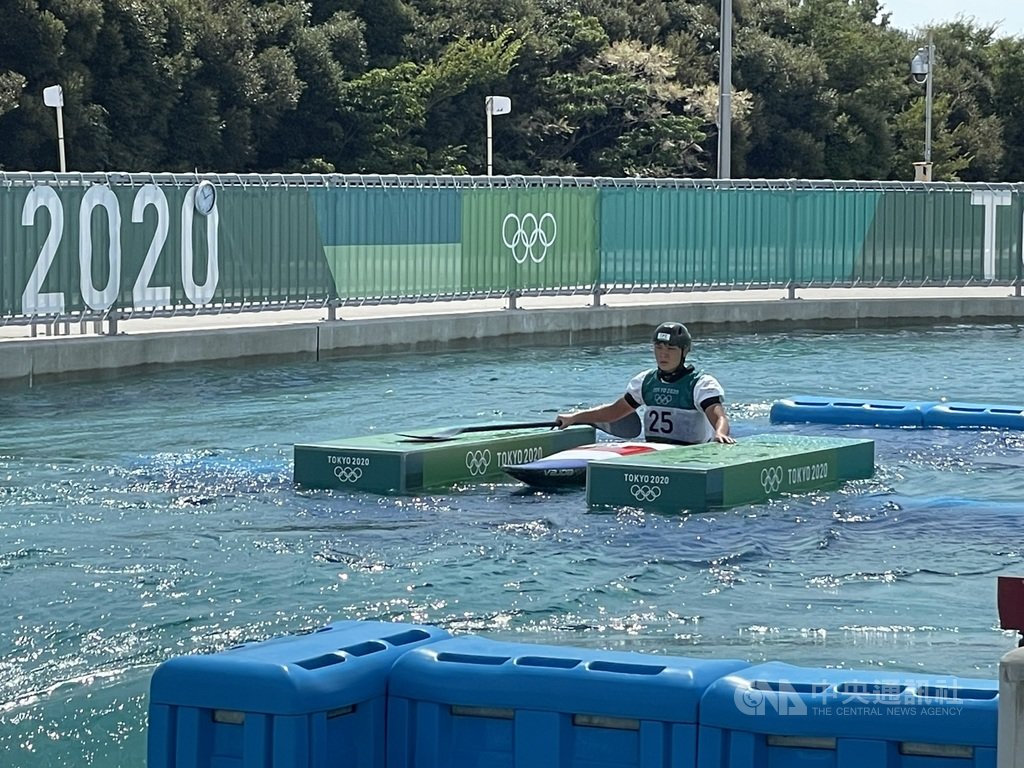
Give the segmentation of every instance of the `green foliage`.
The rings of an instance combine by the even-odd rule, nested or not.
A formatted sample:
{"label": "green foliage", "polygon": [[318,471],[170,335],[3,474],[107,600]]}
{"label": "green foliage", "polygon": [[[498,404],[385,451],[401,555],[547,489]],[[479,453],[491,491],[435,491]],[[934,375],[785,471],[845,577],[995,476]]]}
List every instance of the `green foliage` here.
{"label": "green foliage", "polygon": [[[491,41],[475,41],[464,38],[452,42],[437,60],[419,64],[407,62],[392,68],[371,70],[348,84],[345,93],[345,109],[362,141],[350,147],[355,156],[345,166],[353,170],[382,173],[421,173],[438,171],[430,157],[424,134],[428,118],[432,111],[473,86],[497,81],[507,75],[521,46],[508,31]],[[444,155],[443,165],[448,167],[459,154]]]}
{"label": "green foliage", "polygon": [[[939,95],[933,99],[933,121],[932,144],[933,180],[952,181],[961,180],[963,172],[971,160],[957,152],[955,131],[947,129],[953,98],[948,95]],[[925,99],[919,96],[909,107],[897,117],[895,128],[900,141],[895,154],[894,163],[897,178],[914,179],[913,163],[924,160]]]}
{"label": "green foliage", "polygon": [[537,158],[536,172],[549,173],[568,171],[597,175],[683,175],[697,167],[697,143],[705,137],[699,130],[700,119],[681,115],[683,89],[674,78],[675,61],[668,52],[657,46],[648,47],[636,41],[622,41],[611,45],[595,58],[582,61],[578,72],[554,74],[544,80],[543,87],[549,109],[539,113],[532,132],[537,138],[534,153]]}
{"label": "green foliage", "polygon": [[992,106],[994,114],[1002,121],[1002,135],[999,140],[1003,148],[1003,167],[1002,178],[1017,181],[1024,179],[1024,100],[1021,96],[1021,85],[1024,81],[1024,37],[999,39],[986,51],[991,70],[993,89]]}
{"label": "green foliage", "polygon": [[17,108],[21,94],[25,87],[27,82],[25,76],[19,73],[10,71],[4,71],[0,73],[0,116]]}
{"label": "green foliage", "polygon": [[[484,99],[493,93],[511,97],[513,112],[494,120],[495,166],[499,173],[680,176],[715,173],[720,0],[145,0],[0,0],[0,168],[38,170],[56,167],[55,116],[41,101],[42,88],[58,82],[65,92],[64,122],[70,168],[85,170],[186,170],[402,173],[481,173],[484,161]],[[909,62],[923,37],[890,27],[882,0],[734,0],[733,172],[758,177],[911,179],[913,162],[923,158],[923,88],[909,78]],[[936,178],[997,181],[1021,179],[1024,166],[1024,38],[999,38],[995,29],[963,20],[933,27],[935,45],[933,145]]]}

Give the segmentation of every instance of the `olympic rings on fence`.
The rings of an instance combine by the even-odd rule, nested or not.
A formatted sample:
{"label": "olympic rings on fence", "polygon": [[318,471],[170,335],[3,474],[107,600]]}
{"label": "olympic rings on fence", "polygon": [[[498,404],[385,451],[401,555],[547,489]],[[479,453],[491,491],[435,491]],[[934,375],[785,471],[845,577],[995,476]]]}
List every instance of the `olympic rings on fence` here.
{"label": "olympic rings on fence", "polygon": [[[504,219],[502,225],[502,239],[504,244],[511,252],[516,264],[524,264],[528,258],[536,264],[542,263],[557,237],[557,223],[553,213],[547,212],[538,217],[532,213],[525,214],[521,217],[514,213],[509,213]],[[511,221],[513,227],[508,226]]]}

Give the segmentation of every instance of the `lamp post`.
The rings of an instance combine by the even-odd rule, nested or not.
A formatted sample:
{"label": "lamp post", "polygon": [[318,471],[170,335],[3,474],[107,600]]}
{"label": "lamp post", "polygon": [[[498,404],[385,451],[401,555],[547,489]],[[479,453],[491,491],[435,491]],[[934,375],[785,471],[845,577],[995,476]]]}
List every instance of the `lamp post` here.
{"label": "lamp post", "polygon": [[487,162],[487,176],[493,176],[493,153],[492,118],[496,115],[500,115],[509,114],[511,110],[511,101],[509,97],[501,96],[487,96],[485,100],[486,124]]}
{"label": "lamp post", "polygon": [[925,102],[925,137],[924,162],[920,165],[919,174],[923,173],[927,181],[931,181],[932,155],[932,121],[934,46],[932,33],[929,29],[927,46],[918,49],[911,63],[911,73],[914,80],[919,84],[925,84],[926,89]]}
{"label": "lamp post", "polygon": [[44,88],[43,93],[44,106],[55,108],[56,112],[60,169],[61,173],[66,172],[65,150],[62,111],[64,103],[62,87],[59,85],[55,85]]}
{"label": "lamp post", "polygon": [[718,142],[718,177],[722,179],[731,179],[731,140],[732,40],[732,0],[721,0],[720,23],[719,101],[718,120],[719,131]]}

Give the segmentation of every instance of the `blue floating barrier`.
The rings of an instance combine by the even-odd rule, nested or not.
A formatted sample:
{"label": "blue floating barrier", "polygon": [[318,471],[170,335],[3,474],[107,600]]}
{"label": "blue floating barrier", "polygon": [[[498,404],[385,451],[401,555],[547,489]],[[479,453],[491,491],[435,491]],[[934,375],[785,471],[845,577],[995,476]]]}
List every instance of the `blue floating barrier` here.
{"label": "blue floating barrier", "polygon": [[698,763],[699,768],[761,768],[766,765],[793,768],[820,768],[824,766],[871,766],[875,768],[944,768],[953,765],[975,768],[995,767],[998,712],[998,681],[897,672],[805,668],[774,662],[741,669],[710,685],[701,700]]}
{"label": "blue floating barrier", "polygon": [[150,689],[147,765],[151,768],[327,768],[383,768],[385,760],[383,729],[386,716],[387,677],[396,659],[415,648],[450,636],[434,627],[380,622],[345,621],[330,625],[310,634],[277,638],[265,642],[246,644],[215,654],[178,657],[162,663],[153,674]]}
{"label": "blue floating barrier", "polygon": [[514,644],[467,636],[442,641],[408,653],[396,662],[390,679],[387,733],[389,768],[424,766],[478,768],[501,766],[541,766],[549,768],[584,766],[651,768],[693,768],[696,762],[698,703],[707,686],[722,676],[749,665],[744,661],[695,659],[528,644]]}
{"label": "blue floating barrier", "polygon": [[937,403],[926,401],[899,401],[844,398],[826,398],[810,396],[798,396],[774,402],[770,410],[770,420],[774,423],[816,423],[848,425],[892,427],[924,427],[924,411]]}
{"label": "blue floating barrier", "polygon": [[961,428],[966,427],[985,427],[1001,429],[1024,429],[1024,409],[1017,407],[1001,405],[989,405],[953,402],[947,402],[933,405],[924,411],[924,426],[929,427]]}

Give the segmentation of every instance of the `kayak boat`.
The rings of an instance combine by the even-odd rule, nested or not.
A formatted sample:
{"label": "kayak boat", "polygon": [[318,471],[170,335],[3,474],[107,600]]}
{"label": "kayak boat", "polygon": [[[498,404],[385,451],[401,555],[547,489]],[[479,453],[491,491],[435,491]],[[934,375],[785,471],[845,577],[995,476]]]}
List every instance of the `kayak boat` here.
{"label": "kayak boat", "polygon": [[547,488],[584,487],[586,483],[587,466],[590,461],[641,454],[679,446],[665,443],[631,442],[601,442],[564,450],[538,460],[526,463],[502,466],[503,471],[520,481],[537,488]]}

